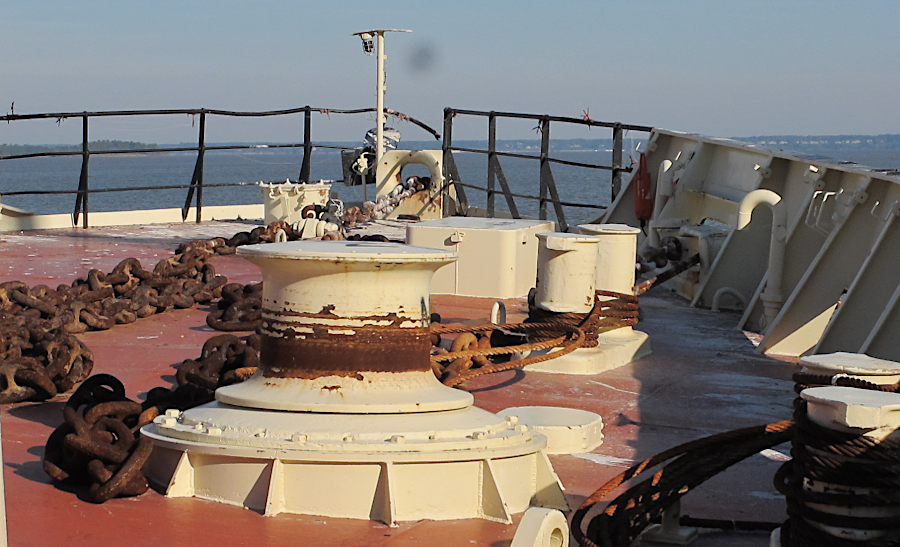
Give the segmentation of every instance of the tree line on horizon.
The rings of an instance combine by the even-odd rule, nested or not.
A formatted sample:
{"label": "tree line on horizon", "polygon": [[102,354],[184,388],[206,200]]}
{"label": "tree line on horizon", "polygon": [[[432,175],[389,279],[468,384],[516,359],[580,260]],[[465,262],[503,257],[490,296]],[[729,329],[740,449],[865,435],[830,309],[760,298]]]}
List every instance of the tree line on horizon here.
{"label": "tree line on horizon", "polygon": [[[733,139],[744,143],[774,149],[797,151],[858,150],[900,150],[900,134],[885,134],[881,135],[837,135],[817,136],[783,135],[739,137]],[[81,152],[81,144],[34,145],[26,144],[0,144],[0,157],[53,152]],[[551,150],[609,150],[612,146],[612,139],[551,139]],[[134,141],[108,140],[98,140],[89,142],[89,151],[158,149],[161,145]],[[540,149],[540,139],[507,139],[496,141],[497,149],[511,151],[532,151]],[[441,148],[441,143],[436,141],[402,141],[401,146],[416,149],[426,149]],[[460,140],[454,140],[454,145],[465,148],[486,149],[486,140]],[[360,144],[351,141],[330,141],[319,144],[354,147]],[[208,143],[209,145],[248,145],[257,143],[241,142]],[[302,148],[290,149],[271,149],[285,152],[302,153]],[[194,143],[180,143],[172,146],[194,146]],[[629,149],[629,138],[624,146]]]}
{"label": "tree line on horizon", "polygon": [[[63,144],[49,145],[7,144],[0,144],[0,156],[10,156],[56,152],[81,152],[82,148],[82,144],[68,145]],[[99,140],[95,141],[89,141],[89,151],[131,150],[154,149],[160,148],[157,144],[151,144],[133,141],[109,140]]]}

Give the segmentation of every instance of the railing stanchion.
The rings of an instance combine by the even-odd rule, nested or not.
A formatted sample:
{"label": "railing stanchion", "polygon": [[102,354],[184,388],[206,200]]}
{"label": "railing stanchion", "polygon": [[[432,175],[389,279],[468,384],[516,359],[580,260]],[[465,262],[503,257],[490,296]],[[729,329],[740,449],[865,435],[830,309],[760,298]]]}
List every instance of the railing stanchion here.
{"label": "railing stanchion", "polygon": [[185,204],[182,210],[182,221],[186,220],[188,215],[196,188],[197,202],[195,219],[198,224],[201,220],[202,198],[202,190],[204,170],[205,142],[205,132],[206,110],[202,108],[199,112],[200,116],[200,120],[198,142],[198,154],[191,180]]}
{"label": "railing stanchion", "polygon": [[553,205],[558,224],[558,229],[564,232],[568,230],[568,225],[565,217],[565,213],[555,184],[555,180],[552,173],[551,162],[549,157],[550,123],[549,117],[544,116],[541,121],[541,131],[542,137],[540,167],[541,199],[541,208],[542,220],[547,219],[547,197]]}
{"label": "railing stanchion", "polygon": [[497,161],[496,150],[496,116],[493,111],[489,114],[488,121],[488,166],[487,189],[487,213],[489,217],[495,217],[495,185],[496,177],[495,162]]}
{"label": "railing stanchion", "polygon": [[458,211],[464,215],[468,212],[468,203],[465,192],[464,187],[454,183],[461,182],[452,152],[452,127],[455,111],[450,108],[445,108],[444,112],[443,135],[442,151],[443,153],[443,170],[444,184],[447,185],[453,183],[457,195]]}
{"label": "railing stanchion", "polygon": [[88,228],[88,208],[89,186],[89,161],[90,155],[89,148],[88,115],[85,111],[82,115],[82,164],[73,218],[74,224],[77,225],[79,220],[80,215],[83,228]]}
{"label": "railing stanchion", "polygon": [[546,173],[545,167],[549,167],[549,119],[545,115],[540,121],[539,128],[541,135],[541,148],[539,164],[540,171],[539,188],[539,220],[547,220],[547,202],[549,187],[545,173]]}
{"label": "railing stanchion", "polygon": [[613,129],[612,164],[611,193],[612,202],[615,200],[621,189],[621,180],[623,148],[623,128],[621,123],[616,122]]}
{"label": "railing stanchion", "polygon": [[201,222],[202,214],[202,210],[205,156],[205,136],[206,114],[205,109],[201,109],[200,114],[199,139],[198,146],[198,169],[197,190],[196,213],[196,223]]}
{"label": "railing stanchion", "polygon": [[[298,179],[301,182],[309,182],[311,167],[311,156],[313,148],[311,137],[311,107],[306,105],[304,115],[304,153],[300,173]],[[363,184],[365,184],[365,180],[363,180]]]}

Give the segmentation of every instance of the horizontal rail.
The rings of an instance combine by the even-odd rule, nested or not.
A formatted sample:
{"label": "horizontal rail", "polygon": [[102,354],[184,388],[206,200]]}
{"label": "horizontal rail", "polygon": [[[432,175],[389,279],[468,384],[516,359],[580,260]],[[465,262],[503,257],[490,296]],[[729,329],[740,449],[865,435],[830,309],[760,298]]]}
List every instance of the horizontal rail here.
{"label": "horizontal rail", "polygon": [[[48,119],[61,120],[73,118],[143,116],[156,115],[198,115],[202,114],[235,117],[266,117],[305,113],[309,111],[313,111],[328,115],[333,114],[356,114],[374,112],[376,108],[350,109],[331,109],[312,107],[308,106],[288,109],[265,111],[235,111],[212,109],[175,109],[141,110],[98,111],[42,113],[32,114],[8,114],[0,117],[0,121],[10,122],[20,120]],[[440,134],[425,123],[403,113],[389,108],[384,108],[385,114],[413,123],[431,134],[437,141],[441,138]]]}
{"label": "horizontal rail", "polygon": [[[3,192],[2,196],[33,195],[74,194],[119,192],[140,191],[196,188],[201,185],[194,184],[192,185],[171,185],[151,186],[129,187],[122,187],[91,189],[87,192],[83,190],[34,190]],[[232,187],[255,186],[259,183],[242,182],[237,183],[215,183],[211,184],[205,183],[201,186],[205,188],[218,187]],[[270,184],[278,184],[278,182],[267,182]]]}
{"label": "horizontal rail", "polygon": [[452,113],[459,114],[476,116],[527,119],[539,121],[544,120],[559,122],[571,123],[593,127],[599,127],[614,128],[618,126],[625,130],[634,131],[648,132],[652,131],[653,127],[647,126],[628,124],[619,124],[615,122],[603,122],[581,118],[553,116],[534,114],[507,112],[466,110],[456,109],[449,109]]}
{"label": "horizontal rail", "polygon": [[[7,121],[37,119],[64,119],[80,117],[107,117],[149,115],[198,115],[203,112],[214,115],[242,117],[266,117],[292,114],[305,113],[307,106],[289,109],[265,111],[234,111],[210,109],[166,109],[144,110],[96,111],[25,114],[10,114],[0,117],[0,121]],[[327,109],[310,107],[311,110],[324,113],[349,114],[372,112],[374,108],[343,110],[345,109]]]}
{"label": "horizontal rail", "polygon": [[[453,146],[448,150],[473,153],[488,155],[491,154],[498,156],[540,160],[541,156],[534,155],[495,151],[457,147]],[[617,170],[611,166],[591,164],[553,158],[546,158],[547,162],[578,167],[610,171]],[[631,166],[626,168],[618,168],[618,171],[625,172],[632,172]]]}
{"label": "horizontal rail", "polygon": [[[548,203],[557,203],[564,206],[573,207],[595,209],[606,210],[607,206],[562,201],[558,201],[550,199],[544,199]],[[527,195],[510,192],[508,193],[500,192],[510,196],[540,201],[542,199],[538,196]],[[488,189],[482,187],[464,183],[458,181],[454,181],[453,184],[462,186],[467,188],[476,189],[484,192],[488,192]]]}
{"label": "horizontal rail", "polygon": [[[133,149],[102,150],[90,151],[91,155],[150,154],[154,153],[195,152],[199,149],[195,147],[177,147]],[[293,143],[287,144],[243,145],[227,145],[205,146],[205,150],[245,150],[268,149],[299,148],[303,148],[305,143]],[[0,156],[0,161],[5,160],[22,159],[40,157],[65,156],[83,156],[83,151],[56,151],[52,152],[33,153],[18,155]],[[313,144],[317,148],[329,149],[352,150],[353,147]]]}

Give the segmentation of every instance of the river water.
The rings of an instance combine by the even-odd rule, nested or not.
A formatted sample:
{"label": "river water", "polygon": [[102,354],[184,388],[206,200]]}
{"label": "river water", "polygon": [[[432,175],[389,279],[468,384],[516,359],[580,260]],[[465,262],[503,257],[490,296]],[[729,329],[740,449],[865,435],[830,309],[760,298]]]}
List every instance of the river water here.
{"label": "river water", "polygon": [[[197,156],[192,153],[137,155],[97,155],[90,158],[90,189],[121,187],[189,185]],[[303,151],[295,148],[245,151],[208,151],[205,157],[204,184],[297,180]],[[77,190],[81,166],[81,157],[52,157],[0,161],[0,193],[25,190]],[[552,171],[562,201],[606,206],[610,201],[610,175],[608,171],[553,164]],[[127,210],[184,206],[186,188],[148,192],[135,191],[91,194],[89,203],[91,211]],[[539,162],[535,159],[500,157],[500,163],[513,192],[530,195],[539,194]],[[42,213],[71,213],[74,208],[75,194],[30,196],[2,196],[3,203]],[[204,188],[203,205],[219,205],[260,203],[263,198],[254,184],[241,187]],[[815,157],[825,156],[837,160],[847,160],[875,167],[900,169],[900,151],[829,151]],[[456,152],[455,159],[463,182],[484,187],[487,179],[487,158],[482,154]],[[312,154],[311,179],[342,179],[339,151],[318,148]],[[606,150],[552,151],[552,157],[586,164],[607,165],[611,164],[611,153]],[[591,222],[602,213],[596,209],[565,207],[568,224]],[[332,189],[346,202],[362,201],[362,187],[349,187],[337,182]],[[539,209],[536,201],[515,198],[521,215],[536,217]],[[470,205],[486,206],[485,192],[465,189]],[[423,166],[407,166],[403,176],[429,174]],[[503,196],[496,197],[497,209],[507,209]],[[375,190],[369,187],[369,199]]]}

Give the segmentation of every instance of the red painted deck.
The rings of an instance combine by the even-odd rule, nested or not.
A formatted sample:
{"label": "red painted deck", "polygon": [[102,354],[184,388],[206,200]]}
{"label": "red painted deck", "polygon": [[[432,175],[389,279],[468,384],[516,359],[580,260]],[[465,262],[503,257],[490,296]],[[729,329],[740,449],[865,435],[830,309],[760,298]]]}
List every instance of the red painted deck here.
{"label": "red painted deck", "polygon": [[[649,333],[653,354],[624,367],[594,376],[571,376],[510,371],[469,381],[477,406],[493,411],[520,405],[568,406],[594,411],[603,416],[605,443],[588,456],[550,456],[573,508],[599,486],[633,462],[691,439],[714,433],[788,418],[794,396],[790,377],[795,365],[761,357],[744,334],[734,329],[738,316],[693,309],[680,299],[657,288],[641,298],[644,320],[637,328]],[[10,546],[88,545],[169,546],[301,545],[370,546],[507,546],[516,527],[478,520],[405,522],[395,529],[373,522],[283,514],[268,518],[249,510],[196,499],[168,499],[153,490],[137,498],[115,499],[102,505],[91,504],[52,485],[40,466],[45,441],[61,420],[65,394],[43,403],[12,404],[2,408],[3,449],[9,541]],[[0,282],[18,279],[31,285],[69,283],[92,268],[108,271],[122,259],[134,256],[149,268],[187,239],[228,236],[250,227],[234,223],[209,223],[200,225],[108,228],[0,235]],[[172,386],[175,365],[197,356],[204,341],[216,333],[205,325],[206,307],[172,312],[80,336],[95,354],[94,373],[108,372],[123,380],[132,399],[157,386]],[[785,518],[784,503],[770,483],[779,462],[757,454],[684,497],[683,513],[696,517],[780,521]],[[433,308],[443,316],[445,324],[487,319],[492,299],[433,296]],[[768,533],[726,533],[708,531],[694,545],[768,546]],[[235,256],[213,258],[216,268],[232,281],[247,283],[261,279],[256,267]],[[524,301],[508,301],[510,320],[520,319]]]}

